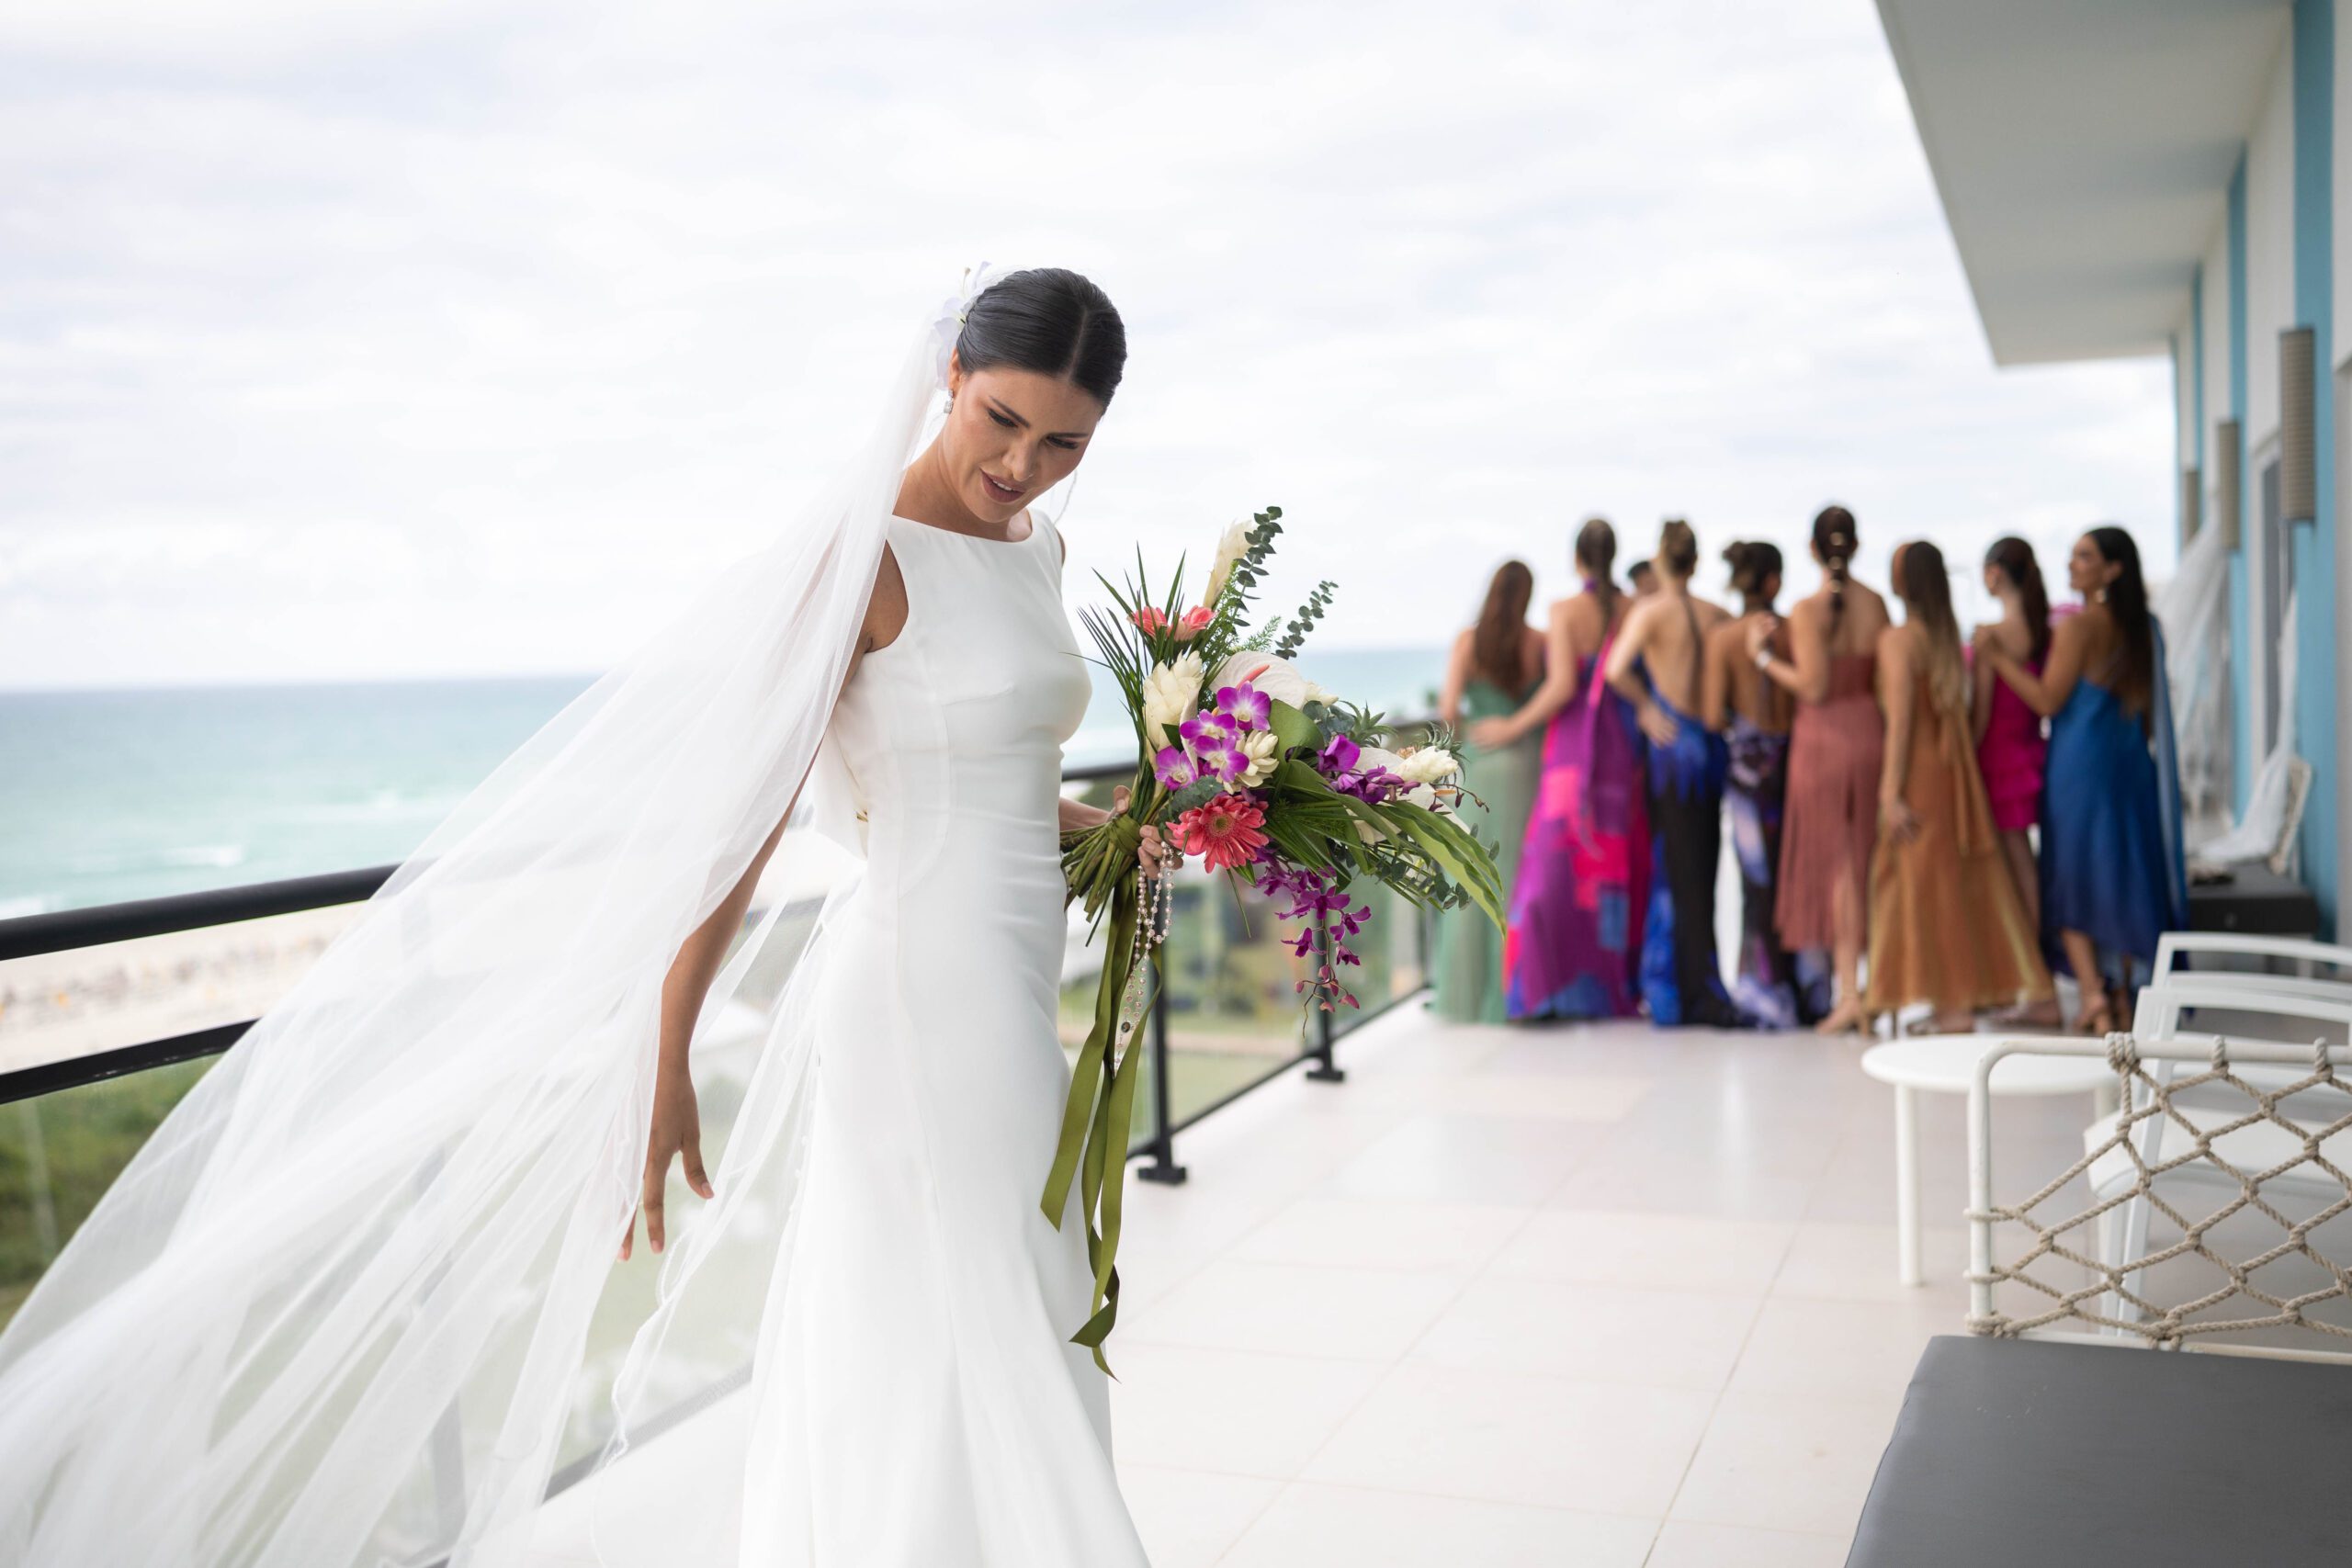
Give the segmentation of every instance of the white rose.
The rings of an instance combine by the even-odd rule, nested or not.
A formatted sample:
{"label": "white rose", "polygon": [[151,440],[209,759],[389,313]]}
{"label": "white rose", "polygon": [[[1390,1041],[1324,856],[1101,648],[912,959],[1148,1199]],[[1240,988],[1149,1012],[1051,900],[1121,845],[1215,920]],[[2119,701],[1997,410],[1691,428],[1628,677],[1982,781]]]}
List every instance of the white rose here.
{"label": "white rose", "polygon": [[1220,666],[1209,684],[1213,689],[1238,685],[1246,682],[1274,700],[1303,708],[1316,689],[1291,663],[1267,653],[1245,650],[1230,656]]}
{"label": "white rose", "polygon": [[1170,732],[1195,714],[1202,683],[1203,661],[1197,654],[1184,653],[1171,662],[1159,665],[1145,678],[1142,706],[1146,734],[1155,748],[1169,745]]}
{"label": "white rose", "polygon": [[1392,751],[1378,747],[1363,746],[1360,748],[1359,771],[1366,773],[1378,769],[1408,778],[1412,777],[1406,770],[1407,760]]}
{"label": "white rose", "polygon": [[1459,771],[1459,762],[1450,751],[1442,747],[1423,747],[1405,756],[1395,771],[1417,784],[1430,784],[1451,776]]}
{"label": "white rose", "polygon": [[1232,569],[1249,548],[1251,525],[1238,522],[1228,529],[1220,540],[1207,581],[1206,589],[1201,603],[1212,610],[1217,605]]}

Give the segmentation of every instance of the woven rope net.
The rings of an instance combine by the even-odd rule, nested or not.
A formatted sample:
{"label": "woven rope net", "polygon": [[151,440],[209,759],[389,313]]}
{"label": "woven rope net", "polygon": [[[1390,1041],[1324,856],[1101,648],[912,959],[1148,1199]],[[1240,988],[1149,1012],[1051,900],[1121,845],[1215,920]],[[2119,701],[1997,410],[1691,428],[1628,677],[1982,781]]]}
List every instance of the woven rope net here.
{"label": "woven rope net", "polygon": [[[2151,1071],[2128,1034],[2106,1042],[2124,1108],[2068,1169],[2018,1203],[1971,1212],[1969,1218],[2018,1226],[2021,1251],[1970,1280],[1995,1284],[1995,1311],[1968,1319],[1972,1333],[2009,1337],[2055,1325],[2086,1325],[2174,1349],[2199,1337],[2300,1329],[2352,1342],[2352,1313],[2314,1314],[2324,1303],[2352,1304],[2352,1269],[2314,1244],[2315,1233],[2352,1209],[2352,1092],[2321,1043],[2308,1073],[2272,1067],[2255,1083],[2232,1066],[2224,1040],[2214,1040],[2209,1066],[2171,1061],[2171,1072]],[[2060,1201],[2078,1180],[2091,1188],[2088,1206],[2066,1214]],[[2175,1238],[2128,1246],[2133,1203],[2146,1205],[2140,1236]],[[2001,1286],[2033,1306],[2014,1315],[2000,1310]],[[2229,1257],[2209,1244],[2224,1224],[2233,1226]],[[2168,1300],[2155,1299],[2148,1281],[2164,1269]],[[2290,1277],[2301,1288],[2289,1294],[2279,1283]],[[2249,1229],[2262,1239],[2250,1248],[2243,1239]]]}

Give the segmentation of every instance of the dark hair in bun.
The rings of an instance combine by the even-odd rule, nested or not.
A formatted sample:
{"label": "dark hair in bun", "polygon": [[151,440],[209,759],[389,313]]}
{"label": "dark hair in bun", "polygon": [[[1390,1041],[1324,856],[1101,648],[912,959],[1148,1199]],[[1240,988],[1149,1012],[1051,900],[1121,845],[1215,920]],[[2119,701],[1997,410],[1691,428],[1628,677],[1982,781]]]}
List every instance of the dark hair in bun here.
{"label": "dark hair in bun", "polygon": [[1126,345],[1122,318],[1104,292],[1083,276],[1063,268],[1035,268],[1011,273],[985,288],[969,305],[955,349],[965,373],[1002,367],[1063,378],[1081,389],[1107,408],[1123,377]]}
{"label": "dark hair in bun", "polygon": [[1724,549],[1723,558],[1730,567],[1732,585],[1736,591],[1749,598],[1761,597],[1767,581],[1783,573],[1782,553],[1772,543],[1758,541],[1737,541]]}

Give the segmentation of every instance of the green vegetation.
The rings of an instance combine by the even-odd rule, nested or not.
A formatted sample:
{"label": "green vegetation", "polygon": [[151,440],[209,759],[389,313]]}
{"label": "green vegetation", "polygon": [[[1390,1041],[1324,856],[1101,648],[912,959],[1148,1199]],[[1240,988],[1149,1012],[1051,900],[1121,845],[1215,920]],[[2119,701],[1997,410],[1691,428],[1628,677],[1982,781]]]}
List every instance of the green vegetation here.
{"label": "green vegetation", "polygon": [[70,1238],[159,1122],[213,1064],[207,1058],[93,1084],[0,1108],[0,1325],[14,1315],[53,1255],[53,1249]]}

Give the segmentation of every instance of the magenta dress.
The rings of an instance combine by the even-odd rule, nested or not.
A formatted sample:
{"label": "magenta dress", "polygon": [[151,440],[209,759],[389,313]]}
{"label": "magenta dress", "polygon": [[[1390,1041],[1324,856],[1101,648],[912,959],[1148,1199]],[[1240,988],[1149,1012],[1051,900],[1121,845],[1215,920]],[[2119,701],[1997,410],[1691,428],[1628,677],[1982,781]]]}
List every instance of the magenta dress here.
{"label": "magenta dress", "polygon": [[1644,742],[1630,705],[1601,681],[1609,643],[1578,668],[1578,694],[1551,720],[1512,895],[1503,955],[1506,1011],[1510,1020],[1618,1018],[1635,1015],[1651,858]]}
{"label": "magenta dress", "polygon": [[[2035,826],[2039,817],[2048,746],[2042,721],[2005,681],[1994,682],[1988,726],[1977,750],[1979,767],[1988,795],[1994,824],[2001,831],[2023,831]],[[2028,668],[2038,677],[2043,665],[2036,660]]]}

